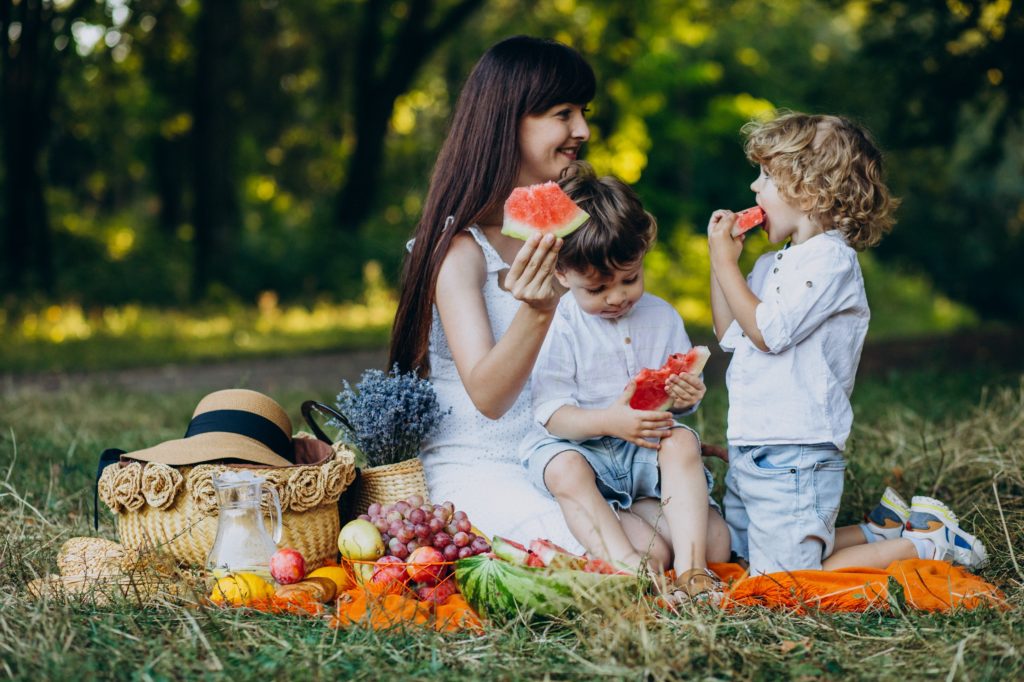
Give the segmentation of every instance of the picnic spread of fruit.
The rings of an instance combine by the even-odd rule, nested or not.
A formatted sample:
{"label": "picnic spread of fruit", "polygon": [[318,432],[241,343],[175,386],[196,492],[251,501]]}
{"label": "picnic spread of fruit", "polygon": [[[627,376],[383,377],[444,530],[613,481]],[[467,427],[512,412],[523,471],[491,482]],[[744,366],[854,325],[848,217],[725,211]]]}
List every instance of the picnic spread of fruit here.
{"label": "picnic spread of fruit", "polygon": [[330,616],[331,625],[342,627],[358,622],[384,628],[409,620],[447,630],[481,627],[478,614],[493,619],[560,615],[574,610],[590,599],[635,590],[636,576],[618,571],[604,561],[577,556],[544,539],[534,539],[528,547],[498,536],[490,540],[473,526],[466,513],[455,509],[453,503],[431,504],[418,495],[392,504],[372,503],[366,513],[342,526],[338,539],[341,562],[306,572],[304,557],[292,548],[281,548],[269,560],[270,579],[251,572],[229,572],[217,578],[208,596],[210,603],[226,607],[247,607],[266,611]]}

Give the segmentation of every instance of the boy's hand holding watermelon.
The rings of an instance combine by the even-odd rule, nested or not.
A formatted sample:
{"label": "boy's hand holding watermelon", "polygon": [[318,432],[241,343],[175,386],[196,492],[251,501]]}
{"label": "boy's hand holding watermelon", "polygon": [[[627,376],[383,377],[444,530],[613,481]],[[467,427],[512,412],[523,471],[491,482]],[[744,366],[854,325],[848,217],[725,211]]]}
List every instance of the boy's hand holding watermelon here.
{"label": "boy's hand holding watermelon", "polygon": [[673,402],[669,409],[675,411],[681,411],[689,409],[702,400],[706,392],[706,387],[700,376],[687,372],[680,372],[669,376],[666,382],[666,392]]}
{"label": "boy's hand holding watermelon", "polygon": [[639,410],[630,406],[630,402],[636,390],[637,385],[635,380],[631,380],[618,400],[603,410],[600,419],[601,423],[605,425],[605,435],[616,437],[641,447],[657,450],[660,449],[660,440],[670,435],[674,420],[671,412],[655,410]]}

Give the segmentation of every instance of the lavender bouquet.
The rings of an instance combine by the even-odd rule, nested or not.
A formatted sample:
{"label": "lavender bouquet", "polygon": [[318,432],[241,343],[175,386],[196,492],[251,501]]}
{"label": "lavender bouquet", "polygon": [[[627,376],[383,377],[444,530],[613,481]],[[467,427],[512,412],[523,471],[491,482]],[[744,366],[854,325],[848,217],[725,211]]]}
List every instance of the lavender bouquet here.
{"label": "lavender bouquet", "polygon": [[345,380],[343,389],[336,397],[337,410],[346,418],[343,422],[334,421],[334,425],[341,428],[341,440],[365,457],[367,466],[373,467],[397,463],[416,457],[422,443],[443,417],[452,410],[442,411],[430,382],[417,376],[414,372],[400,373],[396,364],[388,373],[374,369],[364,371],[359,382],[353,387]]}

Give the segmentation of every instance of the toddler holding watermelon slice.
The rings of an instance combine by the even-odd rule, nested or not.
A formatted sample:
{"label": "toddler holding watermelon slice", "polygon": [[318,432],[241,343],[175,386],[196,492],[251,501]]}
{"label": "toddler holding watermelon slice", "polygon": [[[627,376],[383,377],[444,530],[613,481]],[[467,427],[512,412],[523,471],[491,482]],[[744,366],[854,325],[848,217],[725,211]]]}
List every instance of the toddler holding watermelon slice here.
{"label": "toddler holding watermelon slice", "polygon": [[751,187],[764,214],[764,228],[771,243],[788,242],[785,248],[762,255],[746,279],[737,265],[745,237],[736,235],[737,214],[722,209],[713,214],[708,225],[713,321],[722,349],[734,353],[727,373],[729,462],[724,503],[734,552],[748,560],[753,573],[859,566],[885,568],[895,559],[948,559],[974,568],[985,562],[985,546],[960,528],[956,516],[941,501],[915,496],[909,506],[890,488],[864,525],[835,529],[846,464],[842,454],[852,425],[851,394],[870,315],[856,251],[875,245],[893,224],[892,212],[897,204],[882,180],[882,154],[864,130],[845,118],[784,112],[774,120],[745,125],[747,157],[761,168]]}
{"label": "toddler holding watermelon slice", "polygon": [[718,581],[707,569],[707,560],[722,561],[729,557],[728,534],[721,513],[708,495],[713,482],[702,462],[699,437],[694,430],[675,422],[673,415],[693,413],[706,391],[700,376],[680,372],[668,378],[669,411],[634,409],[628,404],[637,386],[632,378],[643,367],[660,366],[669,355],[687,351],[691,345],[680,316],[666,301],[644,292],[643,257],[653,244],[657,225],[631,189],[616,178],[595,176],[589,165],[577,161],[561,184],[569,196],[591,217],[567,237],[559,254],[556,277],[572,294],[562,298],[531,378],[535,427],[519,448],[533,482],[558,501],[570,529],[591,555],[640,571],[646,562],[658,573],[666,568],[672,555],[679,589],[689,598],[718,591]]}

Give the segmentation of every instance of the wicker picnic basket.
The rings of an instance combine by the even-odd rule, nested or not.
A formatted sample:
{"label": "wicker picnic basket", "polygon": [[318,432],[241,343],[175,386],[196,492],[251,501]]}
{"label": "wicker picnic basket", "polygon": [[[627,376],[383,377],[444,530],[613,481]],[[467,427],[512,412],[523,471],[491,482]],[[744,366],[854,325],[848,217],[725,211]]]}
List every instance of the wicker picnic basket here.
{"label": "wicker picnic basket", "polygon": [[[346,495],[351,497],[349,508],[352,517],[366,513],[369,505],[375,502],[383,504],[393,503],[417,495],[428,501],[428,491],[424,470],[418,457],[392,464],[357,469],[356,480]],[[315,401],[306,401],[301,408],[305,419],[310,428],[322,442],[331,443],[330,439],[323,431],[312,416],[314,410],[345,423],[345,417],[331,407]]]}
{"label": "wicker picnic basket", "polygon": [[420,459],[411,459],[393,464],[361,469],[354,489],[356,514],[364,514],[373,502],[384,504],[405,500],[414,495],[419,495],[425,502],[428,498],[426,479]]}
{"label": "wicker picnic basket", "polygon": [[[340,526],[338,499],[355,478],[354,454],[342,444],[328,445],[304,433],[294,437],[297,465],[286,467],[251,465],[204,464],[175,467],[160,463],[125,460],[105,468],[98,482],[99,498],[116,514],[120,542],[127,549],[160,548],[183,564],[202,568],[215,540],[218,526],[218,504],[212,477],[229,469],[246,469],[261,477],[278,492],[282,514],[282,538],[280,546],[294,548],[303,554],[308,567],[314,568],[335,557]],[[261,505],[265,516],[270,517],[270,493],[266,491]]]}

